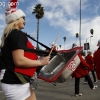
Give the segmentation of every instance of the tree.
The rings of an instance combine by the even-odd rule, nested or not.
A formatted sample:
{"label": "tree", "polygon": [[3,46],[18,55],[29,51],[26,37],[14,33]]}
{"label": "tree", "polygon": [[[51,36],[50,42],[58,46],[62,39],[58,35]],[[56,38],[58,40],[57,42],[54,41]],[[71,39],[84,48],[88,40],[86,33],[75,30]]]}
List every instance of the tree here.
{"label": "tree", "polygon": [[76,38],[80,37],[79,36],[77,32],[76,34]]}
{"label": "tree", "polygon": [[61,45],[58,46],[61,48]]}
{"label": "tree", "polygon": [[66,37],[63,37],[64,41],[65,43],[66,41]]}
{"label": "tree", "polygon": [[[92,29],[90,29],[90,32],[92,36],[90,36],[90,47],[91,47],[91,37],[93,37],[94,30]],[[90,48],[90,49],[91,49],[91,48]]]}
{"label": "tree", "polygon": [[65,48],[66,37],[63,37],[64,41],[64,50]]}
{"label": "tree", "polygon": [[77,44],[77,39],[79,36],[78,32],[77,34],[76,32],[76,42]]}
{"label": "tree", "polygon": [[[34,8],[32,14],[35,14],[35,16],[37,20],[37,40],[38,42],[39,36],[39,23],[40,19],[44,16],[44,8],[40,5],[42,4],[37,4]],[[38,48],[39,50],[39,46],[37,42],[37,50]]]}
{"label": "tree", "polygon": [[90,30],[91,35],[93,35],[94,31],[95,30],[91,29]]}
{"label": "tree", "polygon": [[82,56],[85,56],[85,54],[86,56],[85,51],[81,50],[83,51],[80,52]]}

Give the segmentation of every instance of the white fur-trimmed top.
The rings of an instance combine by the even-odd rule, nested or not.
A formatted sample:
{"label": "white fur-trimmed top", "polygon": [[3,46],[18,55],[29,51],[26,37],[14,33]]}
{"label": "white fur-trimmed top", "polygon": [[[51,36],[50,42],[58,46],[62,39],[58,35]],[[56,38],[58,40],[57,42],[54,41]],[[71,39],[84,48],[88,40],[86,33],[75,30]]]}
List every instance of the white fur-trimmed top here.
{"label": "white fur-trimmed top", "polygon": [[24,12],[20,9],[16,10],[16,11],[11,13],[7,15],[5,19],[7,24],[8,24],[22,17],[25,17],[26,16]]}

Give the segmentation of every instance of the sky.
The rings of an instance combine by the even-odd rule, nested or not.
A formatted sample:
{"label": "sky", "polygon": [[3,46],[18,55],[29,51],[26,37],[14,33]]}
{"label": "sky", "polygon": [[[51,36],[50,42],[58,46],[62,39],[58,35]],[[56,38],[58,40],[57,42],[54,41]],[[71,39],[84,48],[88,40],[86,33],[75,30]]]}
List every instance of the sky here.
{"label": "sky", "polygon": [[[100,38],[100,0],[81,0],[81,34],[80,31],[80,0],[18,0],[18,4],[17,8],[23,10],[26,15],[26,19],[25,17],[26,22],[25,29],[24,27],[23,31],[28,33],[28,34],[36,39],[37,39],[37,20],[34,14],[32,14],[32,12],[37,3],[38,4],[41,4],[44,9],[44,15],[42,19],[40,19],[39,32],[39,41],[49,47],[50,47],[52,43],[56,41],[56,43],[59,51],[60,50],[67,50],[71,48],[72,48],[72,44],[75,43],[79,46],[80,46],[80,42],[82,47],[84,47],[84,43],[86,43],[86,39],[90,44],[90,50],[94,52],[98,47],[97,48],[97,43]],[[0,38],[2,35],[3,30],[6,25],[5,20],[5,13],[6,5],[8,4],[9,0],[0,0]],[[79,41],[79,38],[76,38],[76,33],[80,33],[81,39],[81,41]],[[94,30],[93,37],[90,38],[91,34],[89,29],[93,29]],[[32,41],[33,45],[36,46],[36,42]],[[66,41],[64,43],[64,37],[66,37]],[[40,48],[45,49],[40,45],[39,44]],[[58,46],[61,45],[61,48]],[[59,35],[59,37],[57,36]],[[58,39],[56,38],[58,37]],[[57,42],[56,40],[57,39]]]}

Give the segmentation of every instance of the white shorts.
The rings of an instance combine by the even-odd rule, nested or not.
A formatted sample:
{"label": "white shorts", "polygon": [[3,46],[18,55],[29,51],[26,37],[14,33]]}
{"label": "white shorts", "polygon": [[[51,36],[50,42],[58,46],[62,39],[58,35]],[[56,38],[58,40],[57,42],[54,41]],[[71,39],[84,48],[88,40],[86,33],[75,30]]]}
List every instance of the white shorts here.
{"label": "white shorts", "polygon": [[1,87],[5,95],[7,100],[24,100],[30,96],[31,95],[30,88],[30,84],[29,83],[23,84],[9,84],[1,83]]}

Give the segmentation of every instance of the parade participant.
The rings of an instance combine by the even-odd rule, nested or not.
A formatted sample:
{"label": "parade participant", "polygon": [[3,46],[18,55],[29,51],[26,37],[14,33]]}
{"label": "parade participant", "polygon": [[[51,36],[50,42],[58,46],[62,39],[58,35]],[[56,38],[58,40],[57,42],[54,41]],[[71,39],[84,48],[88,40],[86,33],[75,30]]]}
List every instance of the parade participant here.
{"label": "parade participant", "polygon": [[[80,52],[78,55],[78,57],[79,57],[81,62],[80,63],[76,70],[73,72],[72,77],[75,78],[75,95],[76,97],[81,96],[82,96],[82,93],[80,93],[79,84],[80,86],[80,78],[85,77],[87,81],[90,88],[94,90],[97,86],[94,86],[92,81],[88,73],[89,67],[89,66],[83,58]],[[74,48],[78,46],[76,44],[71,47]]]}
{"label": "parade participant", "polygon": [[99,81],[100,79],[100,40],[98,40],[98,45],[97,43],[98,48],[94,53],[94,64],[96,68],[96,74]]}
{"label": "parade participant", "polygon": [[[37,56],[35,53],[29,52],[28,53],[27,48],[31,48],[34,49],[34,47],[28,39],[24,32],[20,30],[22,30],[24,28],[25,24],[25,13],[20,9],[16,9],[16,5],[10,5],[10,7],[6,9],[6,24],[7,24],[2,35],[1,46],[1,52],[5,63],[6,69],[6,70],[4,74],[3,78],[1,81],[1,86],[4,93],[6,97],[6,100],[36,100],[36,97],[34,92],[32,88],[31,90],[30,83],[30,79],[34,74],[36,70],[37,67],[42,66],[49,64],[49,59],[51,58],[48,56],[44,57],[43,56],[41,60],[37,60]],[[22,77],[24,77],[25,80],[22,84]],[[11,0],[10,2],[17,2],[17,0]],[[21,75],[21,77],[16,76],[18,75]],[[28,79],[28,80],[25,78],[26,76]],[[18,3],[14,3],[16,4]]]}
{"label": "parade participant", "polygon": [[88,71],[91,71],[94,81],[95,84],[97,82],[94,69],[94,60],[92,55],[92,51],[88,51],[88,55],[85,57],[86,63],[90,66],[90,70]]}

